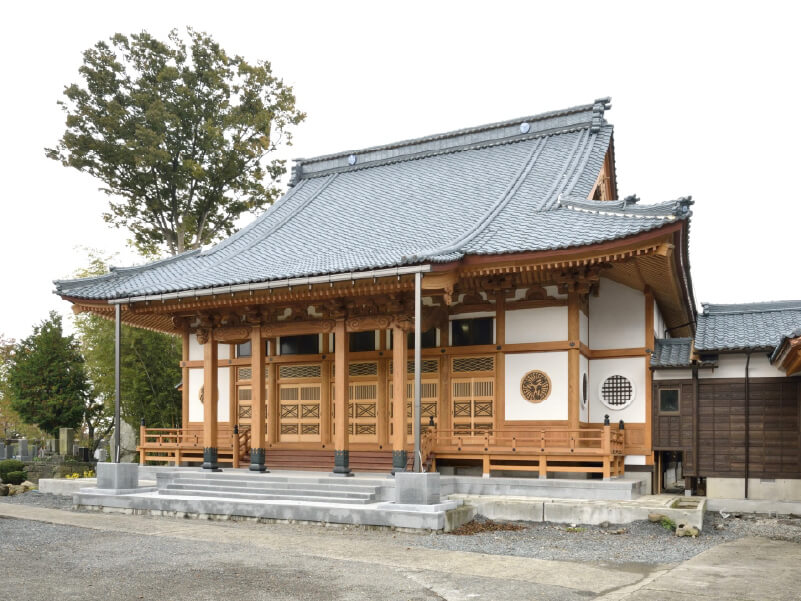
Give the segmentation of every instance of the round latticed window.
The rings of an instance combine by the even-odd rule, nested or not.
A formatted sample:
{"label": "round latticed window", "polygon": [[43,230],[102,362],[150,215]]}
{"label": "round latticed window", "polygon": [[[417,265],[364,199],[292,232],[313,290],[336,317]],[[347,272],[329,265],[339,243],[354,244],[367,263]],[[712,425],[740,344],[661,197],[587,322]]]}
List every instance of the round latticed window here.
{"label": "round latticed window", "polygon": [[627,377],[620,375],[611,375],[602,382],[600,389],[600,398],[603,404],[613,410],[619,410],[628,406],[635,399],[635,388],[633,382]]}
{"label": "round latticed window", "polygon": [[551,382],[549,377],[544,372],[537,370],[531,370],[522,377],[520,385],[521,396],[528,401],[535,403],[541,402],[548,398],[551,392]]}

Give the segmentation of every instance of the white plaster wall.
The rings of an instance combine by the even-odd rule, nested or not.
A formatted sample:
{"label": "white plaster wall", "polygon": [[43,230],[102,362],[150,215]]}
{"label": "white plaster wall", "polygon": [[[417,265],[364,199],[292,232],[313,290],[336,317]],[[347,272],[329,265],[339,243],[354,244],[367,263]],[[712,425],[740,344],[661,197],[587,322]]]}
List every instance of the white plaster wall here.
{"label": "white plaster wall", "polygon": [[654,370],[653,375],[653,381],[664,380],[687,379],[692,379],[692,373],[691,369],[663,369],[659,370]]}
{"label": "white plaster wall", "polygon": [[218,422],[230,422],[230,376],[231,370],[227,367],[222,367],[218,369],[218,407],[217,416]]}
{"label": "white plaster wall", "polygon": [[580,342],[588,346],[589,346],[589,319],[587,315],[581,310],[579,313],[580,337]]}
{"label": "white plaster wall", "polygon": [[[189,368],[189,422],[204,422],[204,404],[200,402],[199,397],[200,388],[204,385],[204,370],[201,368]],[[230,368],[221,366],[218,370],[218,407],[217,418],[218,422],[230,422]]]}
{"label": "white plaster wall", "polygon": [[[198,343],[196,335],[192,334],[189,337],[189,360],[194,361],[202,361],[204,358],[204,346]],[[218,360],[224,359],[226,360],[231,358],[230,348],[229,344],[218,343]]]}
{"label": "white plaster wall", "polygon": [[584,375],[585,374],[589,375],[589,360],[584,355],[580,355],[579,382],[579,392],[581,404],[580,405],[580,421],[585,422],[589,422],[589,415],[590,417],[589,409],[590,403],[589,399],[591,395],[588,381],[588,394],[586,404],[583,400],[582,391],[582,386]]}
{"label": "white plaster wall", "polygon": [[204,372],[203,368],[189,368],[189,422],[203,422],[203,405],[199,399],[199,389],[203,386]]}
{"label": "white plaster wall", "polygon": [[[654,334],[656,338],[665,338],[665,330],[666,326],[662,315],[655,300],[654,302]],[[669,332],[667,337],[670,337]]]}
{"label": "white plaster wall", "polygon": [[646,465],[646,457],[643,455],[626,455],[624,461],[625,465]]}
{"label": "white plaster wall", "polygon": [[[718,367],[713,369],[703,369],[699,370],[699,379],[744,378],[745,374],[746,355],[742,353],[740,354],[719,354]],[[749,366],[749,377],[753,378],[768,377],[786,377],[783,371],[771,365],[769,359],[765,353],[755,353],[751,355],[751,360]]]}
{"label": "white plaster wall", "polygon": [[546,286],[544,287],[549,296],[560,299],[565,299],[569,296],[565,293],[560,293],[558,287],[558,286],[553,285],[551,286]]}
{"label": "white plaster wall", "polygon": [[636,348],[645,346],[645,303],[643,293],[639,291],[605,278],[601,278],[599,296],[590,296],[589,338],[593,350],[624,348]]}
{"label": "white plaster wall", "polygon": [[[622,419],[627,422],[638,423],[644,423],[646,410],[645,369],[645,358],[614,358],[612,359],[596,359],[590,360],[590,385],[589,389],[590,401],[590,423],[603,423],[605,413],[610,415],[610,421],[616,422]],[[631,404],[623,409],[617,410],[610,409],[600,401],[600,386],[605,379],[613,375],[621,375],[627,377],[634,383],[635,395]]]}
{"label": "white plaster wall", "polygon": [[567,307],[545,307],[543,308],[536,308],[515,310],[506,312],[506,344],[560,341],[568,340],[568,312]]}
{"label": "white plaster wall", "polygon": [[190,333],[189,340],[189,360],[194,361],[203,360],[203,346],[197,340],[196,335]]}
{"label": "white plaster wall", "polygon": [[[541,353],[525,353],[507,354],[505,360],[505,420],[568,420],[568,352],[543,352]],[[532,403],[524,399],[520,393],[520,380],[530,370],[539,370],[545,372],[551,380],[551,392],[548,398],[539,403]]]}

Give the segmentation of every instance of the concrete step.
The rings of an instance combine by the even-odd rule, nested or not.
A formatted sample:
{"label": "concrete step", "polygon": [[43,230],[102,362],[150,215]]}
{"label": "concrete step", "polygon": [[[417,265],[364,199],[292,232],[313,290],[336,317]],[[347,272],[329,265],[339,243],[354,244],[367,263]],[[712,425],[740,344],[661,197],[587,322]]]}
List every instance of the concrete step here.
{"label": "concrete step", "polygon": [[159,490],[192,490],[243,494],[318,497],[342,499],[356,499],[371,500],[375,499],[375,493],[371,491],[334,491],[301,487],[233,487],[217,485],[208,485],[193,483],[176,482],[168,484]]}
{"label": "concrete step", "polygon": [[356,484],[317,482],[312,481],[306,482],[258,480],[224,480],[182,477],[170,480],[169,483],[174,484],[206,486],[218,486],[227,488],[244,489],[256,488],[261,489],[310,489],[333,492],[375,493],[376,486]]}
{"label": "concrete step", "polygon": [[237,491],[218,489],[214,490],[191,488],[170,488],[158,489],[158,495],[173,495],[209,498],[220,498],[246,500],[277,501],[292,501],[312,503],[326,503],[363,505],[375,502],[370,498],[311,496],[295,494],[280,494],[270,493],[266,494],[251,492],[246,493]]}
{"label": "concrete step", "polygon": [[345,479],[329,476],[292,476],[254,473],[250,474],[246,472],[219,473],[196,471],[191,472],[174,472],[158,474],[159,479],[163,478],[171,480],[186,479],[199,479],[223,482],[253,482],[261,484],[277,482],[297,484],[316,484],[336,486],[360,486],[379,487],[394,486],[394,480],[390,478],[351,478]]}

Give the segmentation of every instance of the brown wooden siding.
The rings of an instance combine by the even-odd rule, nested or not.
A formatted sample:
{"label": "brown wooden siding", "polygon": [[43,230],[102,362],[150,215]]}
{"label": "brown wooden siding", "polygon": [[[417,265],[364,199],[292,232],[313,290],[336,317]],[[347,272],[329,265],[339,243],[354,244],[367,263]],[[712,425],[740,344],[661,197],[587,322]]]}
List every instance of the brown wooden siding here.
{"label": "brown wooden siding", "polygon": [[[699,380],[698,436],[699,462],[695,465],[693,450],[695,404],[693,380],[663,380],[654,382],[653,421],[654,450],[681,450],[684,455],[684,469],[687,476],[718,477],[743,477],[745,473],[746,449],[746,421],[749,423],[749,476],[753,478],[801,478],[801,378],[753,378],[750,383],[750,411],[746,420],[745,385],[742,379]],[[676,415],[660,415],[659,410],[659,388],[680,388],[680,413]]]}

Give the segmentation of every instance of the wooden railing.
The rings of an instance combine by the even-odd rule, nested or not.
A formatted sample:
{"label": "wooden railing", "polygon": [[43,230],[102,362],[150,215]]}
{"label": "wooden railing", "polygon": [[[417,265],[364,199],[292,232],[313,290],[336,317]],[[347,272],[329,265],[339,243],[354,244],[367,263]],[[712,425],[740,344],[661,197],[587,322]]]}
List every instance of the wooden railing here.
{"label": "wooden railing", "polygon": [[[204,444],[202,433],[195,430],[191,431],[178,428],[150,428],[140,426],[140,442],[137,448],[140,454],[140,464],[144,465],[146,461],[173,463],[178,466],[184,460],[202,460]],[[249,431],[236,435],[232,433],[229,440],[220,437],[217,442],[218,458],[230,458],[236,465],[249,450],[247,442],[243,445],[242,441],[249,441]],[[234,446],[238,444],[238,453],[234,453]]]}
{"label": "wooden railing", "polygon": [[514,430],[491,430],[462,428],[450,430],[429,430],[424,437],[426,447],[438,457],[447,456],[451,457],[466,456],[483,459],[483,470],[486,475],[491,469],[537,471],[543,476],[549,472],[563,471],[572,472],[600,472],[606,477],[623,473],[625,430],[614,430],[608,426],[575,429],[563,428],[524,429]]}

